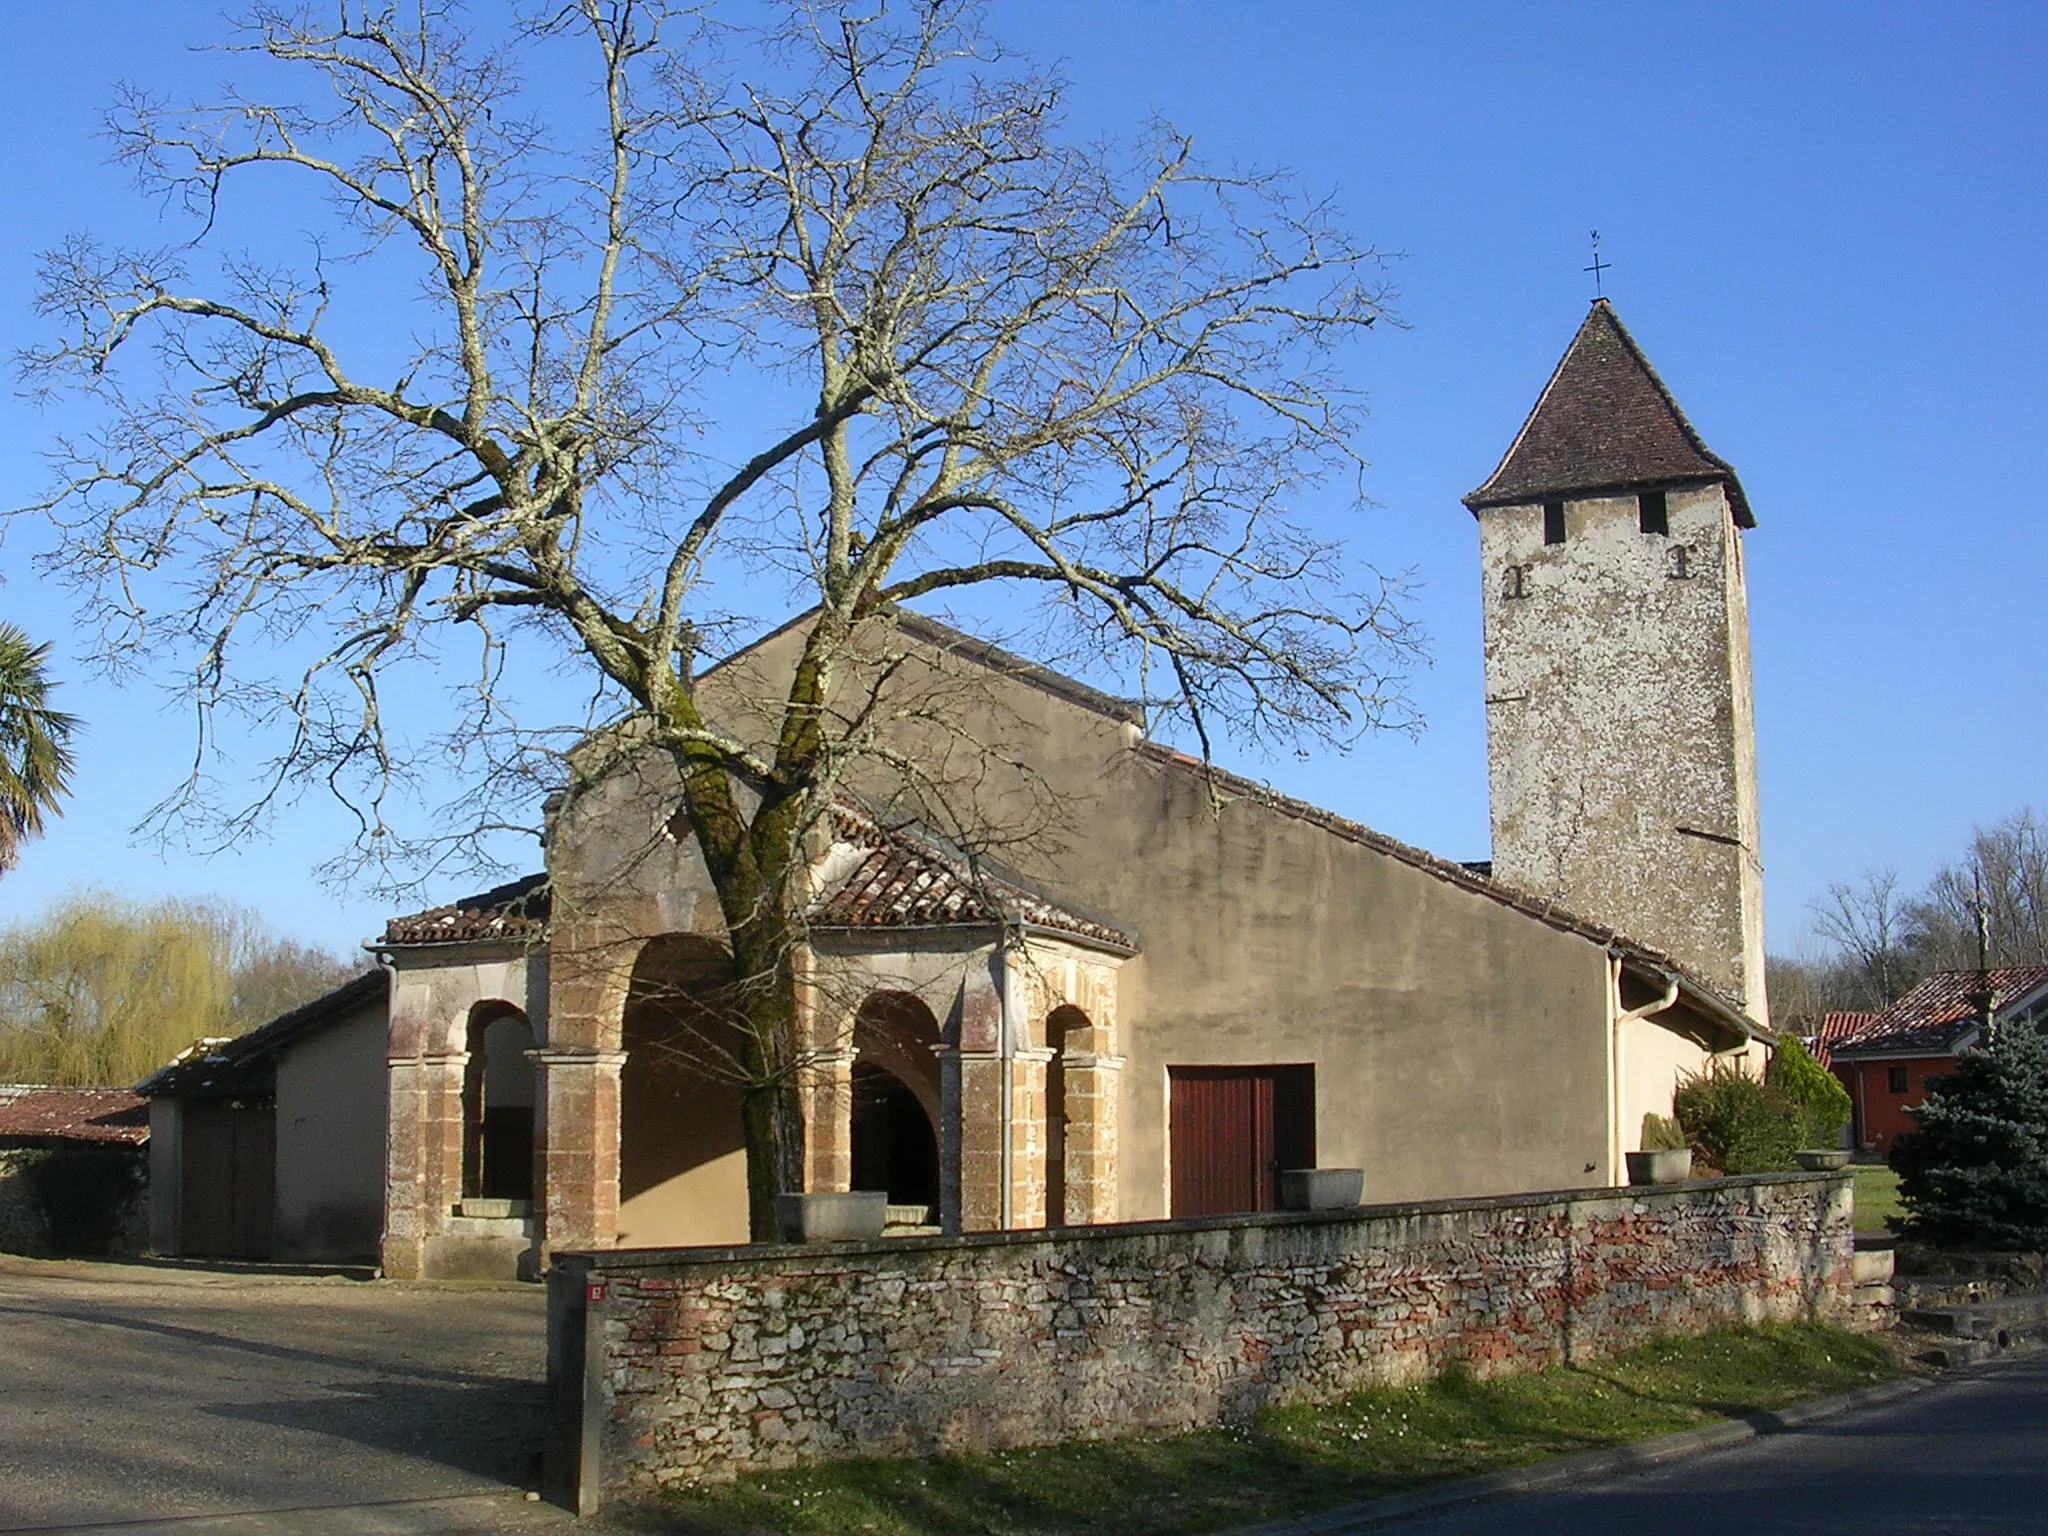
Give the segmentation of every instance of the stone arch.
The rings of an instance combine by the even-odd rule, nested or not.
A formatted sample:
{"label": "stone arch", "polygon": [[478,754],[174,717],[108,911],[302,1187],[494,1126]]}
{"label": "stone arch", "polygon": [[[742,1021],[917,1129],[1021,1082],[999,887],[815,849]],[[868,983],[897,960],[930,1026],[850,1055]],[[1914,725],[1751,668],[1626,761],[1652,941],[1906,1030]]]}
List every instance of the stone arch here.
{"label": "stone arch", "polygon": [[885,991],[869,994],[856,1014],[853,1031],[850,1146],[853,1188],[886,1188],[893,1204],[924,1205],[935,1214],[941,1199],[941,1128],[940,1027],[930,1008],[912,993]]}
{"label": "stone arch", "polygon": [[623,1052],[619,1091],[617,1242],[630,1247],[745,1243],[748,1239],[745,1155],[738,1082],[744,1036],[723,1016],[732,963],[723,945],[700,936],[669,933],[643,944],[632,966],[619,1028]]}
{"label": "stone arch", "polygon": [[534,1190],[536,1102],[534,1072],[529,1054],[535,1047],[534,1031],[524,1011],[502,998],[474,1003],[462,1023],[462,1045],[468,1053],[463,1067],[461,1196],[465,1199],[530,1201]]}

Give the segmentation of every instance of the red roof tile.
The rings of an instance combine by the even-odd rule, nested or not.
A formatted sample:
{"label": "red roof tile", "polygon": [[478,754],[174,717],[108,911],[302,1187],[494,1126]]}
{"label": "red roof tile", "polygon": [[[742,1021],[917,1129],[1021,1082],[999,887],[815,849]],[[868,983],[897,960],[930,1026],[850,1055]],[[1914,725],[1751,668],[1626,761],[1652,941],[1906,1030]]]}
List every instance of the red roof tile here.
{"label": "red roof tile", "polygon": [[2048,965],[1993,968],[1983,974],[1973,970],[1943,972],[1928,976],[1858,1031],[1833,1046],[1834,1055],[1893,1054],[1921,1049],[1933,1054],[1949,1054],[1978,1026],[1980,990],[1985,977],[1990,981],[1993,1010],[1999,1012],[2048,985]]}
{"label": "red roof tile", "polygon": [[1824,1014],[1820,1028],[1813,1043],[1812,1053],[1818,1063],[1824,1067],[1831,1065],[1832,1053],[1835,1048],[1852,1042],[1862,1033],[1874,1025],[1880,1015],[1870,1012],[1835,1011]]}
{"label": "red roof tile", "polygon": [[59,1087],[31,1085],[0,1085],[0,1142],[27,1140],[142,1146],[149,1140],[148,1100],[126,1089]]}

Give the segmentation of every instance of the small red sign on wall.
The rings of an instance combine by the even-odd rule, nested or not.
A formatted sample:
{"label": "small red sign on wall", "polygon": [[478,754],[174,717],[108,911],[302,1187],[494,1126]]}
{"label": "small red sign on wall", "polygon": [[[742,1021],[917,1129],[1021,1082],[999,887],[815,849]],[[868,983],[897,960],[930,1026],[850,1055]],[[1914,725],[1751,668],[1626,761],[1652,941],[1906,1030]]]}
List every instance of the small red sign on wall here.
{"label": "small red sign on wall", "polygon": [[587,1304],[594,1304],[604,1301],[606,1294],[606,1283],[595,1281],[586,1282],[585,1300]]}

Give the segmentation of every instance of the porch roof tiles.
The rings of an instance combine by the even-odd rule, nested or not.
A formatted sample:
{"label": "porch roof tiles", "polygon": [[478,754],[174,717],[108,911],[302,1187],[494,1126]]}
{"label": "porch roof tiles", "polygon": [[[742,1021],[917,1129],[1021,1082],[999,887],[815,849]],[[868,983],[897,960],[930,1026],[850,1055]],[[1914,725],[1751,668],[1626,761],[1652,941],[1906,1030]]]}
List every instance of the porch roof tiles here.
{"label": "porch roof tiles", "polygon": [[378,947],[397,947],[503,939],[524,942],[544,937],[549,915],[549,891],[546,873],[535,873],[452,903],[389,919]]}
{"label": "porch roof tiles", "polygon": [[984,860],[971,859],[907,828],[886,828],[862,810],[843,804],[834,813],[836,838],[868,852],[813,910],[811,924],[818,928],[867,929],[1019,923],[1065,934],[1127,953],[1137,950],[1133,935],[1027,887],[1018,877],[998,872]]}

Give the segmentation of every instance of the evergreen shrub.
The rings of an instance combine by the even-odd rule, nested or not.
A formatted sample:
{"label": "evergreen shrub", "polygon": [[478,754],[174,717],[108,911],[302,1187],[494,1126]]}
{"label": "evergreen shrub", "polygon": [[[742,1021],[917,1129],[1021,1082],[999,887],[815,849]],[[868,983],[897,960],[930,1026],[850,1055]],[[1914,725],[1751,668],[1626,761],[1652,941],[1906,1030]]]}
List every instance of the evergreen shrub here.
{"label": "evergreen shrub", "polygon": [[1802,1111],[1804,1126],[1800,1147],[1830,1149],[1840,1146],[1842,1132],[1852,1118],[1852,1103],[1846,1090],[1830,1071],[1821,1066],[1798,1040],[1788,1035],[1781,1037],[1766,1074],[1766,1082],[1788,1097]]}
{"label": "evergreen shrub", "polygon": [[1699,1163],[1731,1175],[1787,1170],[1794,1166],[1793,1152],[1802,1146],[1807,1120],[1800,1106],[1776,1086],[1745,1073],[1732,1063],[1715,1062],[1703,1073],[1682,1076],[1674,1097],[1674,1110]]}
{"label": "evergreen shrub", "polygon": [[1926,1100],[1913,1111],[1919,1128],[1895,1141],[1891,1164],[1900,1173],[1905,1231],[1912,1238],[1935,1245],[2027,1251],[2048,1251],[2048,1043],[2037,1025],[2010,1023],[1999,1029],[1989,1048],[1963,1051],[1953,1075],[1929,1080]]}

